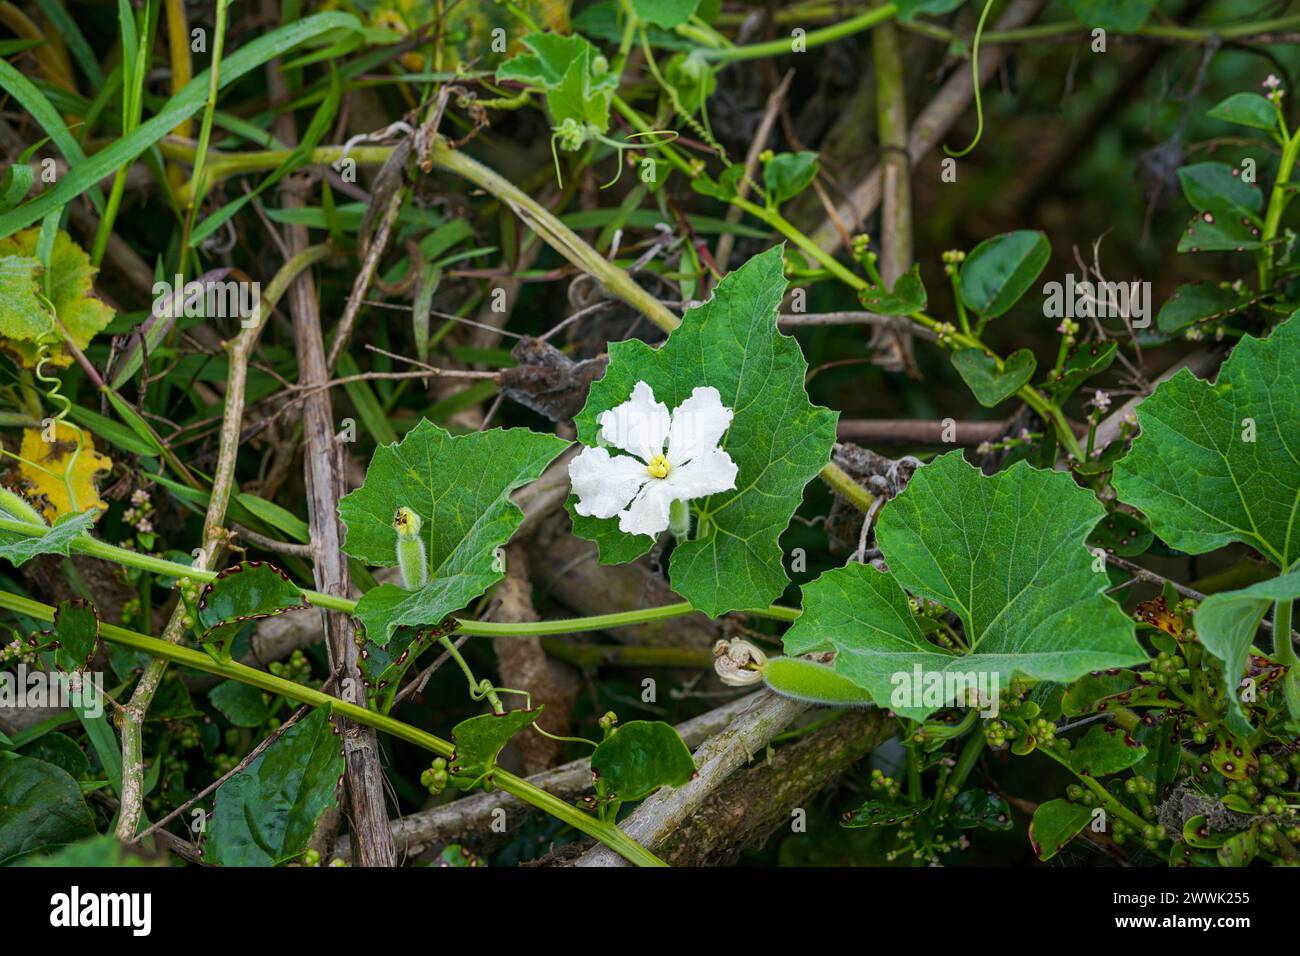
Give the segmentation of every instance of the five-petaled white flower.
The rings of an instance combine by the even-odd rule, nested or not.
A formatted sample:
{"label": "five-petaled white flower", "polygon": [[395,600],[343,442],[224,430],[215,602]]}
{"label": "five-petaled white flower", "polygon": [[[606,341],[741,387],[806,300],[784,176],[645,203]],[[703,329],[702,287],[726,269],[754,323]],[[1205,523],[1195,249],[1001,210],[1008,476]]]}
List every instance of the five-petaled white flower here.
{"label": "five-petaled white flower", "polygon": [[599,415],[601,441],[629,454],[612,456],[606,447],[587,447],[570,463],[569,470],[578,514],[600,518],[619,517],[619,528],[626,533],[656,536],[669,527],[672,504],[734,489],[738,468],[727,453],[717,445],[733,419],[733,411],[723,406],[715,387],[696,387],[690,396],[670,414],[667,405],[656,401],[652,388],[642,380],[636,384],[628,401]]}

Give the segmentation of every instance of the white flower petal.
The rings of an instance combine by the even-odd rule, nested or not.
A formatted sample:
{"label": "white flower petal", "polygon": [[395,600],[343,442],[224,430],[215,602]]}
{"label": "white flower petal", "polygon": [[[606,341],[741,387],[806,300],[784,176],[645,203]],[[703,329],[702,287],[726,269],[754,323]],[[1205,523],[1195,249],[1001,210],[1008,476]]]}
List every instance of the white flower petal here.
{"label": "white flower petal", "polygon": [[715,448],[684,465],[674,467],[667,478],[658,484],[668,485],[671,498],[677,500],[691,500],[734,489],[739,468],[725,451]]}
{"label": "white flower petal", "polygon": [[670,505],[676,496],[666,480],[652,479],[645,486],[627,510],[619,514],[619,526],[621,531],[631,534],[644,534],[656,537],[669,527]]}
{"label": "white flower petal", "polygon": [[611,518],[618,514],[632,502],[644,484],[652,480],[643,462],[628,456],[611,456],[607,449],[587,447],[569,463],[569,471],[573,492],[579,497],[574,509],[581,515],[602,518]]}
{"label": "white flower petal", "polygon": [[643,381],[637,383],[628,401],[600,415],[601,437],[605,443],[640,457],[646,463],[662,452],[670,428],[670,414],[666,405],[656,401],[651,387]]}
{"label": "white flower petal", "polygon": [[683,465],[715,449],[734,416],[733,410],[723,406],[717,389],[711,386],[693,388],[692,395],[672,412],[668,443],[667,457],[674,466]]}

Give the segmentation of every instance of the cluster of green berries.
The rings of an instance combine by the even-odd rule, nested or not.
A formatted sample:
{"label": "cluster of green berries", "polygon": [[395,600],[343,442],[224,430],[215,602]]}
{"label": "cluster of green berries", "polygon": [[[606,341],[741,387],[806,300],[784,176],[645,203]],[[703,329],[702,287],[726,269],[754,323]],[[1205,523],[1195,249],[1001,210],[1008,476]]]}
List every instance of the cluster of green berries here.
{"label": "cluster of green berries", "polygon": [[1191,739],[1195,744],[1202,745],[1208,742],[1210,734],[1210,725],[1206,722],[1202,721],[1198,721],[1192,725],[1191,734]]}
{"label": "cluster of green berries", "polygon": [[1226,787],[1227,792],[1241,796],[1252,805],[1258,805],[1263,795],[1261,789],[1255,782],[1248,780],[1228,780]]}
{"label": "cluster of green berries", "polygon": [[1289,762],[1266,753],[1259,756],[1259,781],[1267,787],[1274,789],[1284,789],[1290,779],[1292,766],[1300,770],[1300,754],[1291,754]]}
{"label": "cluster of green berries", "polygon": [[1028,721],[1028,731],[1035,739],[1039,746],[1045,746],[1055,742],[1055,723],[1043,717],[1038,717]]}
{"label": "cluster of green berries", "polygon": [[941,255],[941,259],[944,264],[943,269],[945,275],[954,275],[966,258],[966,253],[961,250],[946,250]]}
{"label": "cluster of green berries", "polygon": [[319,867],[321,864],[321,855],[319,851],[314,848],[309,848],[304,852],[300,861],[300,865],[306,867]]}
{"label": "cluster of green berries", "polygon": [[955,346],[954,337],[957,332],[956,326],[949,322],[941,322],[934,327],[937,343],[942,347],[950,348]]}
{"label": "cluster of green berries", "polygon": [[1140,830],[1121,818],[1117,818],[1111,822],[1110,834],[1114,842],[1118,845],[1123,845],[1131,839],[1138,839],[1148,851],[1158,851],[1160,842],[1168,837],[1164,825],[1151,823],[1144,825]]}
{"label": "cluster of green berries", "polygon": [[1156,786],[1154,780],[1139,776],[1133,776],[1125,780],[1123,785],[1126,793],[1133,795],[1142,795],[1153,796],[1156,792]]}
{"label": "cluster of green berries", "polygon": [[431,795],[437,795],[445,789],[449,781],[446,758],[437,757],[432,760],[430,767],[421,774],[420,781],[421,785],[425,787]]}
{"label": "cluster of green berries", "polygon": [[897,799],[901,791],[901,786],[898,780],[886,775],[878,767],[871,770],[870,786],[872,790],[882,792],[891,800]]}
{"label": "cluster of green berries", "polygon": [[1152,662],[1150,670],[1147,676],[1152,683],[1168,686],[1177,686],[1183,682],[1180,672],[1186,665],[1185,659],[1179,654],[1159,651]]}
{"label": "cluster of green berries", "polygon": [[1011,741],[1015,739],[1018,733],[1017,729],[1010,723],[1000,718],[984,721],[983,729],[988,745],[994,749],[1005,749]]}
{"label": "cluster of green berries", "polygon": [[181,577],[178,582],[181,599],[186,608],[186,612],[182,618],[183,627],[193,629],[196,623],[195,615],[199,596],[199,585],[189,577]]}
{"label": "cluster of green berries", "polygon": [[295,649],[285,662],[273,661],[268,666],[269,672],[275,676],[302,684],[306,684],[311,676],[311,664],[302,649]]}
{"label": "cluster of green berries", "polygon": [[215,778],[220,778],[236,768],[239,762],[240,758],[234,754],[224,753],[219,753],[213,757],[213,769]]}
{"label": "cluster of green berries", "polygon": [[173,739],[180,750],[190,750],[200,746],[202,741],[201,732],[197,724],[192,721],[179,722],[174,726]]}

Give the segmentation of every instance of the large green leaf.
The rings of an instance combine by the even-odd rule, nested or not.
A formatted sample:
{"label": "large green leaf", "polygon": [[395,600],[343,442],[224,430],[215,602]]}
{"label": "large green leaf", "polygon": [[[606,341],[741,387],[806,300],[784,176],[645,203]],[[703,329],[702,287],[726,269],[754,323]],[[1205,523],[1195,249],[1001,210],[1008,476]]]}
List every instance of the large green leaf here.
{"label": "large green leaf", "polygon": [[429,583],[415,592],[387,583],[364,594],[356,613],[371,641],[384,646],[399,626],[434,626],[448,615],[463,608],[503,576],[504,565],[495,550],[505,545],[522,520],[523,514],[509,499],[510,492],[539,476],[543,469],[569,445],[561,439],[520,428],[497,429],[455,436],[424,419],[398,443],[378,446],[361,487],[340,500],[339,513],[346,526],[345,552],[373,566],[396,566],[397,534],[393,527],[395,511],[404,506],[419,514],[429,569]]}
{"label": "large green leaf", "polygon": [[984,318],[994,318],[1006,312],[1026,293],[1050,259],[1050,246],[1045,235],[1036,231],[1022,230],[995,236],[980,243],[965,259],[960,269],[961,295],[967,307]]}
{"label": "large green leaf", "polygon": [[1244,336],[1222,367],[1214,384],[1197,378],[1186,368],[1159,386],[1136,410],[1141,431],[1128,455],[1115,465],[1114,484],[1122,500],[1143,510],[1156,533],[1171,546],[1198,555],[1237,541],[1254,547],[1285,571],[1300,557],[1300,349],[1300,319],[1293,315],[1264,340]]}
{"label": "large green leaf", "polygon": [[94,823],[76,782],[64,769],[38,759],[5,753],[0,755],[0,864],[44,847],[67,844],[94,834]]}
{"label": "large green leaf", "polygon": [[[767,606],[787,585],[779,540],[801,500],[802,488],[826,466],[835,437],[836,413],[810,403],[803,383],[807,365],[795,340],[776,331],[776,314],[786,287],[781,246],[755,257],[721,281],[709,301],[686,313],[680,325],[657,350],[639,340],[611,343],[609,366],[603,378],[592,385],[585,407],[576,419],[580,441],[596,446],[600,413],[626,402],[638,381],[648,382],[658,400],[675,409],[699,386],[713,386],[735,415],[722,445],[738,467],[737,488],[731,491],[691,502],[697,519],[694,537],[677,545],[670,560],[672,588],[711,617],[734,609]],[[646,535],[628,536],[619,531],[617,518],[575,520],[575,533],[599,542],[602,561],[629,560],[648,551],[654,542]]]}
{"label": "large green leaf", "polygon": [[689,780],[695,771],[695,764],[689,750],[672,725],[656,721],[632,721],[619,727],[597,746],[590,760],[598,793],[625,802],[641,799],[663,786],[680,786]]}
{"label": "large green leaf", "polygon": [[[1110,585],[1106,574],[1097,572],[1083,542],[1105,512],[1092,494],[1078,487],[1066,473],[1037,470],[1023,462],[987,478],[952,451],[919,470],[902,493],[883,508],[876,533],[890,573],[857,563],[829,571],[804,588],[804,612],[783,638],[788,654],[836,650],[835,669],[871,693],[877,703],[919,720],[941,708],[918,697],[894,698],[894,688],[909,689],[917,667],[926,681],[937,674],[996,674],[1003,688],[1013,675],[1066,682],[1090,671],[1140,662],[1145,658],[1134,637],[1132,620],[1103,591]],[[928,641],[909,610],[908,593],[937,602],[959,615],[969,653],[954,653]]]}
{"label": "large green leaf", "polygon": [[295,725],[240,772],[224,783],[217,792],[204,855],[205,862],[225,866],[272,866],[291,860],[305,850],[321,814],[336,805],[338,788],[345,765],[340,738],[333,733],[327,709],[316,709]]}
{"label": "large green leaf", "polygon": [[1245,672],[1250,648],[1263,617],[1274,602],[1300,598],[1300,569],[1238,590],[1208,596],[1195,611],[1194,620],[1198,638],[1208,651],[1222,662],[1226,686],[1225,691],[1229,704],[1228,723],[1233,732],[1245,738],[1253,730],[1239,698],[1238,685]]}
{"label": "large green leaf", "polygon": [[[88,531],[99,513],[95,508],[78,514],[60,516],[50,529],[39,535],[26,535],[19,532],[0,530],[0,556],[16,565],[20,565],[33,557],[43,554],[55,554],[67,556],[72,543]],[[0,512],[0,517],[11,518],[7,514]],[[23,520],[20,516],[10,520]]]}

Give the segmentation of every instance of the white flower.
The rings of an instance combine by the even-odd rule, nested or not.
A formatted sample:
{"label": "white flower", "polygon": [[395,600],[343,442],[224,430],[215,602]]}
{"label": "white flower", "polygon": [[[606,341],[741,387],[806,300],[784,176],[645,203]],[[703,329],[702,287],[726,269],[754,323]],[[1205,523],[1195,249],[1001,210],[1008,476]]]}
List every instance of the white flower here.
{"label": "white flower", "polygon": [[723,406],[715,387],[699,387],[670,414],[666,405],[656,401],[650,385],[638,381],[628,401],[599,415],[601,441],[629,454],[612,456],[606,447],[586,448],[570,463],[569,472],[580,515],[602,518],[619,517],[619,528],[626,533],[656,536],[669,527],[671,503],[704,497],[736,488],[737,465],[718,444],[733,419],[733,411]]}

